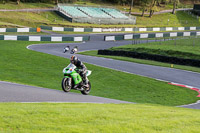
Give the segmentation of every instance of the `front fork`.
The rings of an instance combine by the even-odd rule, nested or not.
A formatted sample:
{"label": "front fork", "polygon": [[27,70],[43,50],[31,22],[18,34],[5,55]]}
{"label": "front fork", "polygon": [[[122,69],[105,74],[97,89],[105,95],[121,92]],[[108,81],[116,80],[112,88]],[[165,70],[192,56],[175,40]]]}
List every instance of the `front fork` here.
{"label": "front fork", "polygon": [[71,87],[72,87],[72,85],[71,78],[69,76],[67,79],[67,85]]}
{"label": "front fork", "polygon": [[63,76],[68,80],[65,82],[66,86],[70,86],[71,88],[72,84],[71,81],[71,77],[67,76]]}

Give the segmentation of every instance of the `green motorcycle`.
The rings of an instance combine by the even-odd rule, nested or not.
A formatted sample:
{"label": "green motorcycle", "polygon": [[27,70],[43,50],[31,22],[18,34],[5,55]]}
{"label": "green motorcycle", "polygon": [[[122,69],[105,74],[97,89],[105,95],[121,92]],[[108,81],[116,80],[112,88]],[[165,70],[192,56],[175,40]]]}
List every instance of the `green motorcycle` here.
{"label": "green motorcycle", "polygon": [[[87,79],[88,80],[88,84],[86,86],[83,82],[82,78],[79,73],[79,69],[73,64],[70,63],[67,67],[63,69],[64,77],[62,81],[62,88],[64,92],[68,92],[72,89],[78,90],[81,91],[82,94],[87,95],[88,95],[91,89],[91,84],[89,80]],[[87,70],[86,75],[87,78],[91,73],[93,71]]]}

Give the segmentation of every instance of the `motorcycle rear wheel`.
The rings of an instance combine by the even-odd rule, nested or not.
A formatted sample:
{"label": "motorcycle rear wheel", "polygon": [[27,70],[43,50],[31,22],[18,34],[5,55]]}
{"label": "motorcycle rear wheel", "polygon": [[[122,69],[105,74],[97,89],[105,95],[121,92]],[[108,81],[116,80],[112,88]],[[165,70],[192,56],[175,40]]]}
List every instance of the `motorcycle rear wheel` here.
{"label": "motorcycle rear wheel", "polygon": [[91,84],[89,80],[88,83],[89,87],[85,89],[82,91],[80,92],[84,95],[88,95],[89,94],[91,89]]}
{"label": "motorcycle rear wheel", "polygon": [[71,82],[71,79],[69,78],[63,78],[62,83],[61,83],[63,91],[65,92],[69,92],[71,90],[71,86],[69,86],[69,82]]}

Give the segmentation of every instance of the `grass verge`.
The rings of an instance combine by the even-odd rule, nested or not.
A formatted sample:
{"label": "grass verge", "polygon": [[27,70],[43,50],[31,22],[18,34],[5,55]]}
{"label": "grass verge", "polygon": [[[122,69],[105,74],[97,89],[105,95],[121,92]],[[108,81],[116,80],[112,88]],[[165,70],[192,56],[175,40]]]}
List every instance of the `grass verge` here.
{"label": "grass verge", "polygon": [[5,4],[2,3],[2,0],[0,4],[0,9],[15,9],[13,10],[18,9],[28,9],[26,8],[30,9],[29,8],[33,9],[44,8],[52,8],[56,5],[45,3],[26,3],[20,2],[20,3],[18,6],[16,2],[5,2]]}
{"label": "grass verge", "polygon": [[[199,94],[198,93],[189,89],[170,85],[164,82],[158,81],[153,79],[125,73],[113,70],[92,65],[86,64],[89,70],[93,71],[92,75],[89,78],[92,84],[92,88],[91,95],[99,96],[133,102],[142,103],[149,103],[173,106],[187,104],[196,102],[199,98],[195,97]],[[68,65],[69,60],[64,58],[33,51],[26,49],[26,45],[27,46],[35,42],[13,41],[0,41],[0,80],[20,83],[48,88],[61,90],[61,83],[63,76],[62,69]]]}
{"label": "grass verge", "polygon": [[145,53],[162,55],[166,56],[183,58],[188,59],[195,59],[200,60],[200,46],[199,42],[200,38],[197,38],[191,37],[188,39],[182,39],[166,41],[162,42],[158,40],[157,42],[154,42],[142,44],[132,45],[133,44],[120,46],[118,47],[114,47],[110,49],[112,50],[116,50],[133,51]]}
{"label": "grass verge", "polygon": [[159,106],[145,105],[135,104],[93,104],[67,103],[0,103],[0,132],[6,132],[25,133],[29,132],[33,133],[44,132],[75,132],[79,133],[86,132],[137,132],[152,132],[159,133],[174,132],[178,133],[179,132],[183,133],[198,132],[200,128],[199,127],[199,117],[200,113],[199,110],[195,110],[182,108],[169,107]]}

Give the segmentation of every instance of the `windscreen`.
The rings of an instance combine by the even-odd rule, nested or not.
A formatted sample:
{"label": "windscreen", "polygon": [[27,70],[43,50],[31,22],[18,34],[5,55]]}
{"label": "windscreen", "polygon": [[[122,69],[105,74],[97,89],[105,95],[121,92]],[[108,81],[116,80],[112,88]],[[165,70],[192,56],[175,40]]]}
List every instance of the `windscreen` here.
{"label": "windscreen", "polygon": [[68,70],[69,68],[74,69],[77,67],[73,64],[71,63],[67,66]]}

